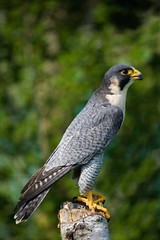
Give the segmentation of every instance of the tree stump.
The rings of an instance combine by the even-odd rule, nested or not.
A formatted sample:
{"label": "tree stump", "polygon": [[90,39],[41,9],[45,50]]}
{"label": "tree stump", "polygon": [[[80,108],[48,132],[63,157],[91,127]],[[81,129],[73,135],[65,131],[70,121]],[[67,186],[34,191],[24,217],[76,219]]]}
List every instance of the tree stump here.
{"label": "tree stump", "polygon": [[64,202],[59,212],[59,226],[61,234],[62,240],[110,240],[107,220],[103,213],[99,211],[92,211],[87,208],[83,203],[77,202]]}

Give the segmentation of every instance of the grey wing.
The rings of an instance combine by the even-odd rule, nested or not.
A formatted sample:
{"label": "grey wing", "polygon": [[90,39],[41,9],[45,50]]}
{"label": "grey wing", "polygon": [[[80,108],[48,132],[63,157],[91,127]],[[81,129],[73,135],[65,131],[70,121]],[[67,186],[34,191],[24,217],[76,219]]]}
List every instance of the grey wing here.
{"label": "grey wing", "polygon": [[56,167],[60,167],[70,166],[72,169],[76,167],[86,163],[95,155],[103,152],[106,147],[110,142],[118,131],[122,123],[123,119],[123,114],[120,108],[111,106],[106,104],[107,105],[101,105],[98,107],[94,107],[86,109],[79,114],[70,125],[66,131],[59,145],[53,155],[51,155],[47,162],[45,166],[45,170],[48,171]]}
{"label": "grey wing", "polygon": [[22,195],[18,204],[17,208],[20,208],[24,203],[29,201],[37,196],[51,187],[51,185],[63,176],[68,172],[88,162],[96,155],[103,152],[106,147],[110,142],[113,138],[119,129],[122,123],[123,117],[123,113],[119,108],[108,105],[102,105],[97,108],[93,106],[88,108],[84,108],[80,113],[73,121],[68,128],[63,136],[61,141],[58,146],[54,152],[47,161],[45,165],[33,175],[22,191]]}

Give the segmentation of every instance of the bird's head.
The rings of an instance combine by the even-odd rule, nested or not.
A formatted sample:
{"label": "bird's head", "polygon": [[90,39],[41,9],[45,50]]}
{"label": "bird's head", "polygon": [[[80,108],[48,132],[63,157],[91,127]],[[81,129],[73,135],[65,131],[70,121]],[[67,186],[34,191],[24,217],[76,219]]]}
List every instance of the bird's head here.
{"label": "bird's head", "polygon": [[112,94],[117,94],[123,91],[123,90],[127,90],[130,85],[136,80],[142,80],[143,78],[142,73],[137,70],[133,67],[129,65],[121,64],[117,64],[109,69],[106,73],[103,80],[103,85],[107,88],[108,94],[109,92]]}

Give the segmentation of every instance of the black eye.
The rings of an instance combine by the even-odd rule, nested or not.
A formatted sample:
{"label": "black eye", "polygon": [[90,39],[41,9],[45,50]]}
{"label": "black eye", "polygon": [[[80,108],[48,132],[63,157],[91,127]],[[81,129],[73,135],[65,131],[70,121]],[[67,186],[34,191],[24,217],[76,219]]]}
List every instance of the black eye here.
{"label": "black eye", "polygon": [[124,75],[129,75],[129,70],[125,69],[120,72]]}

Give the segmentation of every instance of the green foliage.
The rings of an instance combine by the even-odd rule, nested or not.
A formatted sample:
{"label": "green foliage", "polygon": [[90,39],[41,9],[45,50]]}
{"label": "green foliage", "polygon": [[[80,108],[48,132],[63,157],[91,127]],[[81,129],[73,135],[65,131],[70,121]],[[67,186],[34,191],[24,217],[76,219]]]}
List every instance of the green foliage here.
{"label": "green foliage", "polygon": [[64,201],[72,199],[78,192],[69,174],[54,185],[52,190],[37,211],[26,223],[16,226],[14,222],[12,213],[21,189],[33,173],[41,166],[57,145],[64,131],[74,117],[83,107],[90,95],[99,85],[106,70],[114,64],[123,62],[131,64],[143,72],[144,81],[136,83],[129,91],[127,103],[126,119],[120,132],[106,152],[104,165],[96,185],[99,192],[106,194],[107,200],[106,204],[110,210],[112,218],[109,224],[112,240],[135,240],[139,239],[158,240],[160,232],[160,177],[159,173],[160,167],[159,161],[160,151],[160,104],[159,97],[160,93],[159,74],[160,51],[159,44],[160,40],[159,1],[152,1],[148,0],[144,3],[136,0],[132,6],[130,2],[122,1],[63,1],[51,0],[41,1],[2,1],[0,3],[0,139],[0,204],[1,208],[0,221],[0,239],[33,239],[59,239],[58,223],[57,214],[60,204]]}

